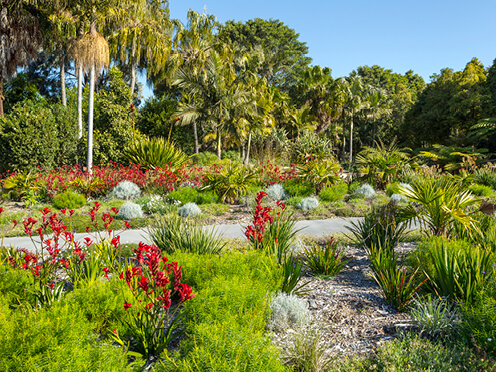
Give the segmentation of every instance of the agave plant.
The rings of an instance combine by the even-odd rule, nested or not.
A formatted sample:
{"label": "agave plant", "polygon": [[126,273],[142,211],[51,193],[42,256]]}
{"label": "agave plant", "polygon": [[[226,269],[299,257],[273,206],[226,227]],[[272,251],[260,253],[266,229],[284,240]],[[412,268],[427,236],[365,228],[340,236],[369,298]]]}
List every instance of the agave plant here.
{"label": "agave plant", "polygon": [[439,179],[420,178],[408,185],[399,185],[399,193],[407,197],[411,203],[402,209],[405,218],[411,220],[415,220],[422,224],[433,235],[438,236],[451,237],[456,222],[464,226],[468,233],[481,233],[474,218],[468,214],[468,208],[473,206],[479,202],[479,198],[475,196],[461,183],[451,177],[443,177]]}
{"label": "agave plant", "polygon": [[188,161],[188,156],[172,142],[170,142],[163,138],[152,138],[132,143],[124,152],[125,159],[131,163],[140,165],[145,169],[149,169],[164,168],[168,167],[173,168],[177,168]]}

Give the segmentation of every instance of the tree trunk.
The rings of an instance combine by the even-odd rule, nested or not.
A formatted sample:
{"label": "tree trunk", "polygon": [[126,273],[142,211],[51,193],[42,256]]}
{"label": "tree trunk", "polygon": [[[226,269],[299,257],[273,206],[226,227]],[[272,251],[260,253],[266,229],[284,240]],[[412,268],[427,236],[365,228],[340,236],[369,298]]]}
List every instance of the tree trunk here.
{"label": "tree trunk", "polygon": [[217,154],[219,161],[221,158],[221,136],[220,129],[217,129]]}
{"label": "tree trunk", "polygon": [[193,121],[193,127],[194,137],[195,153],[198,154],[199,152],[199,145],[198,141],[197,126],[196,121]]}
{"label": "tree trunk", "polygon": [[353,113],[351,117],[350,130],[350,151],[349,155],[350,167],[351,167],[353,156]]}
{"label": "tree trunk", "polygon": [[5,97],[4,99],[3,92],[3,79],[1,75],[0,76],[0,116],[1,118],[4,114],[4,111],[3,104]]}
{"label": "tree trunk", "polygon": [[65,72],[65,62],[63,52],[63,47],[61,42],[59,42],[58,45],[58,51],[59,61],[60,73],[61,95],[61,102],[66,108],[67,104],[66,95]]}
{"label": "tree trunk", "polygon": [[81,139],[83,135],[83,112],[82,108],[83,92],[83,69],[81,64],[79,64],[77,72],[78,84],[77,99],[78,121],[78,129],[79,133],[78,135],[78,139]]}
{"label": "tree trunk", "polygon": [[87,148],[87,170],[90,175],[92,174],[93,156],[93,119],[94,99],[95,77],[95,71],[96,69],[94,63],[90,70],[89,92],[88,105],[88,125]]}
{"label": "tree trunk", "polygon": [[244,164],[248,166],[250,154],[250,150],[252,134],[253,133],[249,132],[248,141],[247,145],[246,156],[244,160]]}
{"label": "tree trunk", "polygon": [[342,159],[343,164],[345,161],[345,154],[346,144],[345,127],[345,123],[343,123],[343,136],[342,153],[341,155]]}
{"label": "tree trunk", "polygon": [[134,57],[132,58],[131,75],[131,96],[134,97],[134,93],[136,82],[136,63]]}

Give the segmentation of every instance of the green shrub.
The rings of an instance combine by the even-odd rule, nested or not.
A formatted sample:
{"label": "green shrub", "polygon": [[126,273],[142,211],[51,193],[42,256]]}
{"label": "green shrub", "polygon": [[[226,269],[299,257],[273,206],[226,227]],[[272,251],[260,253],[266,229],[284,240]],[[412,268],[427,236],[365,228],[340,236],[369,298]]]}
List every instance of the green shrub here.
{"label": "green shrub", "polygon": [[301,197],[291,197],[286,200],[285,199],[285,204],[296,207],[301,202],[303,198]]}
{"label": "green shrub", "polygon": [[213,190],[218,196],[221,201],[233,204],[239,202],[240,197],[247,194],[257,178],[255,172],[243,166],[233,162],[229,162],[219,173],[208,173],[204,182],[204,189]]}
{"label": "green shrub", "polygon": [[381,347],[376,354],[374,358],[370,363],[370,367],[361,369],[362,371],[399,372],[415,372],[420,371],[441,372],[452,371],[456,372],[467,371],[476,371],[480,372],[493,370],[491,364],[493,361],[479,358],[474,352],[460,344],[451,344],[444,345],[439,342],[430,341],[426,338],[422,338],[412,335],[403,338],[394,340]]}
{"label": "green shrub", "polygon": [[198,154],[194,154],[192,157],[193,162],[196,164],[204,166],[209,166],[215,164],[219,162],[219,159],[215,153],[206,151],[207,152],[199,152]]}
{"label": "green shrub", "polygon": [[492,195],[494,193],[492,187],[478,184],[473,184],[468,186],[468,189],[475,195],[483,197],[487,197]]}
{"label": "green shrub", "polygon": [[348,187],[345,183],[341,182],[334,185],[327,186],[320,191],[319,196],[321,200],[329,202],[334,202],[342,200],[347,193],[348,191]]}
{"label": "green shrub", "polygon": [[315,192],[315,186],[310,182],[295,178],[287,181],[283,183],[285,189],[291,197],[307,197],[313,195]]}
{"label": "green shrub", "polygon": [[166,203],[163,197],[159,195],[152,195],[148,196],[144,196],[139,199],[135,200],[135,203],[141,206],[143,212],[150,213],[166,214],[172,210],[172,206]]}
{"label": "green shrub", "polygon": [[0,293],[4,298],[10,307],[16,307],[24,305],[31,306],[29,305],[36,302],[36,300],[33,291],[33,278],[31,273],[27,270],[15,269],[7,265],[0,265]]}
{"label": "green shrub", "polygon": [[230,151],[226,151],[222,153],[222,159],[226,159],[240,163],[242,160],[239,152],[231,150]]}
{"label": "green shrub", "polygon": [[191,254],[175,254],[171,259],[182,263],[185,280],[194,287],[196,297],[185,305],[184,313],[185,319],[185,332],[190,336],[179,345],[179,352],[164,361],[157,371],[251,371],[287,371],[278,358],[278,352],[264,333],[269,311],[266,293],[273,293],[278,286],[280,273],[275,260],[259,252],[252,251],[247,253],[229,252],[221,256],[199,256]]}
{"label": "green shrub", "polygon": [[55,304],[49,309],[42,308],[36,311],[9,311],[4,299],[0,297],[0,334],[2,334],[2,341],[0,345],[0,371],[32,371],[36,370],[51,371],[125,371],[130,369],[127,365],[127,361],[120,349],[105,341],[98,341],[90,323],[81,312],[76,311],[73,307],[62,304]]}
{"label": "green shrub", "polygon": [[36,170],[37,165],[43,165],[47,168],[52,169],[67,164],[74,164],[77,151],[77,130],[75,126],[76,121],[72,110],[68,108],[63,108],[58,105],[48,105],[45,101],[36,102],[28,100],[17,103],[9,114],[4,115],[0,120],[0,164],[0,173],[9,170]]}
{"label": "green shrub", "polygon": [[180,203],[182,204],[193,203],[197,197],[199,193],[199,191],[198,190],[191,187],[185,186],[187,187],[181,187],[167,194],[167,199],[171,199],[182,202]]}
{"label": "green shrub", "polygon": [[485,350],[491,357],[496,358],[496,289],[494,281],[484,289],[479,291],[473,304],[463,304],[461,308],[462,317],[461,332],[465,340],[474,347],[479,347]]}
{"label": "green shrub", "polygon": [[53,206],[58,209],[77,209],[85,205],[87,200],[83,195],[74,192],[70,190],[64,192],[56,195],[53,200]]}

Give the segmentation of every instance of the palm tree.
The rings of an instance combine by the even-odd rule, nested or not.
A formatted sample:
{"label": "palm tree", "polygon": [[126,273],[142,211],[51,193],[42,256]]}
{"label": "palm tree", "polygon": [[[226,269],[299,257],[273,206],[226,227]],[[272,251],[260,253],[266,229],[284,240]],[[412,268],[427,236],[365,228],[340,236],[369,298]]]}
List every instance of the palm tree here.
{"label": "palm tree", "polygon": [[315,130],[317,134],[322,133],[328,129],[334,120],[336,120],[341,114],[341,109],[342,103],[339,95],[336,95],[335,82],[331,75],[331,69],[318,66],[313,66],[306,69],[302,77],[302,79],[298,87],[302,101],[311,108],[310,113],[318,118],[319,122]]}
{"label": "palm tree", "polygon": [[86,17],[90,19],[90,31],[86,33],[80,38],[73,43],[71,53],[76,62],[76,69],[90,72],[88,106],[88,126],[87,149],[87,170],[90,175],[92,173],[93,157],[93,123],[94,101],[94,94],[96,74],[101,69],[109,66],[109,50],[108,43],[102,35],[97,32],[96,25],[98,15],[96,9],[110,3],[107,1],[96,1],[88,0],[83,4],[87,6],[84,9]]}
{"label": "palm tree", "polygon": [[366,106],[363,110],[367,117],[371,122],[372,129],[371,133],[372,137],[372,147],[375,147],[376,141],[375,142],[376,130],[376,120],[379,119],[385,115],[390,115],[392,111],[391,107],[390,109],[391,102],[388,98],[385,90],[380,88],[373,88],[367,96],[367,102]]}
{"label": "palm tree", "polygon": [[216,137],[217,156],[221,159],[222,145],[222,135],[226,125],[233,122],[232,113],[235,107],[245,105],[250,101],[249,93],[243,88],[243,84],[239,84],[241,76],[234,71],[233,59],[234,55],[229,49],[224,49],[220,52],[211,51],[202,71],[189,68],[181,68],[176,71],[173,84],[184,90],[191,97],[190,101],[181,103],[177,113],[184,125],[198,120],[211,125]]}
{"label": "palm tree", "polygon": [[130,88],[133,95],[136,82],[136,70],[140,67],[146,67],[149,76],[159,72],[165,65],[171,50],[172,26],[167,1],[161,0],[141,0],[137,1],[132,1],[120,8],[112,12],[115,19],[114,22],[115,30],[110,38],[111,51],[113,55],[116,55],[121,62],[127,64],[131,67],[131,79]]}
{"label": "palm tree", "polygon": [[[345,97],[343,109],[344,111],[350,119],[350,145],[349,160],[351,164],[353,160],[353,141],[354,119],[358,112],[369,106],[364,94],[366,92],[360,76],[354,76],[347,79],[343,78],[341,82]],[[343,139],[343,162],[345,155],[345,142]],[[344,126],[343,129],[343,138],[345,138],[344,133]]]}
{"label": "palm tree", "polygon": [[[200,14],[189,9],[187,17],[188,21],[186,27],[180,22],[176,20],[174,22],[175,31],[173,39],[173,48],[168,65],[165,69],[165,74],[169,80],[175,81],[180,68],[184,73],[187,69],[189,75],[201,74],[204,66],[209,56],[215,45],[215,41],[214,32],[219,25],[214,15]],[[197,121],[192,116],[180,121],[184,125],[192,124],[195,144],[195,153],[199,153],[199,146],[197,126]],[[194,97],[189,97],[193,99],[190,103],[194,103]]]}
{"label": "palm tree", "polygon": [[3,80],[9,80],[16,73],[18,66],[26,65],[37,56],[39,47],[41,46],[42,38],[37,11],[38,10],[32,1],[14,0],[2,1],[0,8],[0,116],[4,115],[3,106],[4,97],[3,94]]}

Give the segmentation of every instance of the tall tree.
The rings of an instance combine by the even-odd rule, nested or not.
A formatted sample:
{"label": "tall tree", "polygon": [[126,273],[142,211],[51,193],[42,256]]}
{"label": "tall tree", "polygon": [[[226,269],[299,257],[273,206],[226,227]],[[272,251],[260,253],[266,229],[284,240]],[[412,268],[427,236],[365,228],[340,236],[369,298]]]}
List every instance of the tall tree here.
{"label": "tall tree", "polygon": [[16,72],[19,66],[27,65],[30,60],[35,58],[42,41],[42,37],[39,19],[42,15],[38,7],[30,1],[16,0],[4,0],[0,6],[0,116],[4,115],[3,104],[4,99],[3,92],[3,80],[8,81]]}
{"label": "tall tree", "polygon": [[274,85],[288,93],[295,85],[298,78],[311,62],[311,58],[307,56],[308,50],[306,43],[299,40],[299,34],[279,20],[274,19],[266,20],[257,18],[243,22],[235,22],[233,19],[228,21],[220,28],[218,36],[221,42],[228,43],[233,43],[235,48],[241,56],[252,49],[261,49],[263,53],[258,70],[258,74],[266,79],[270,85]]}

